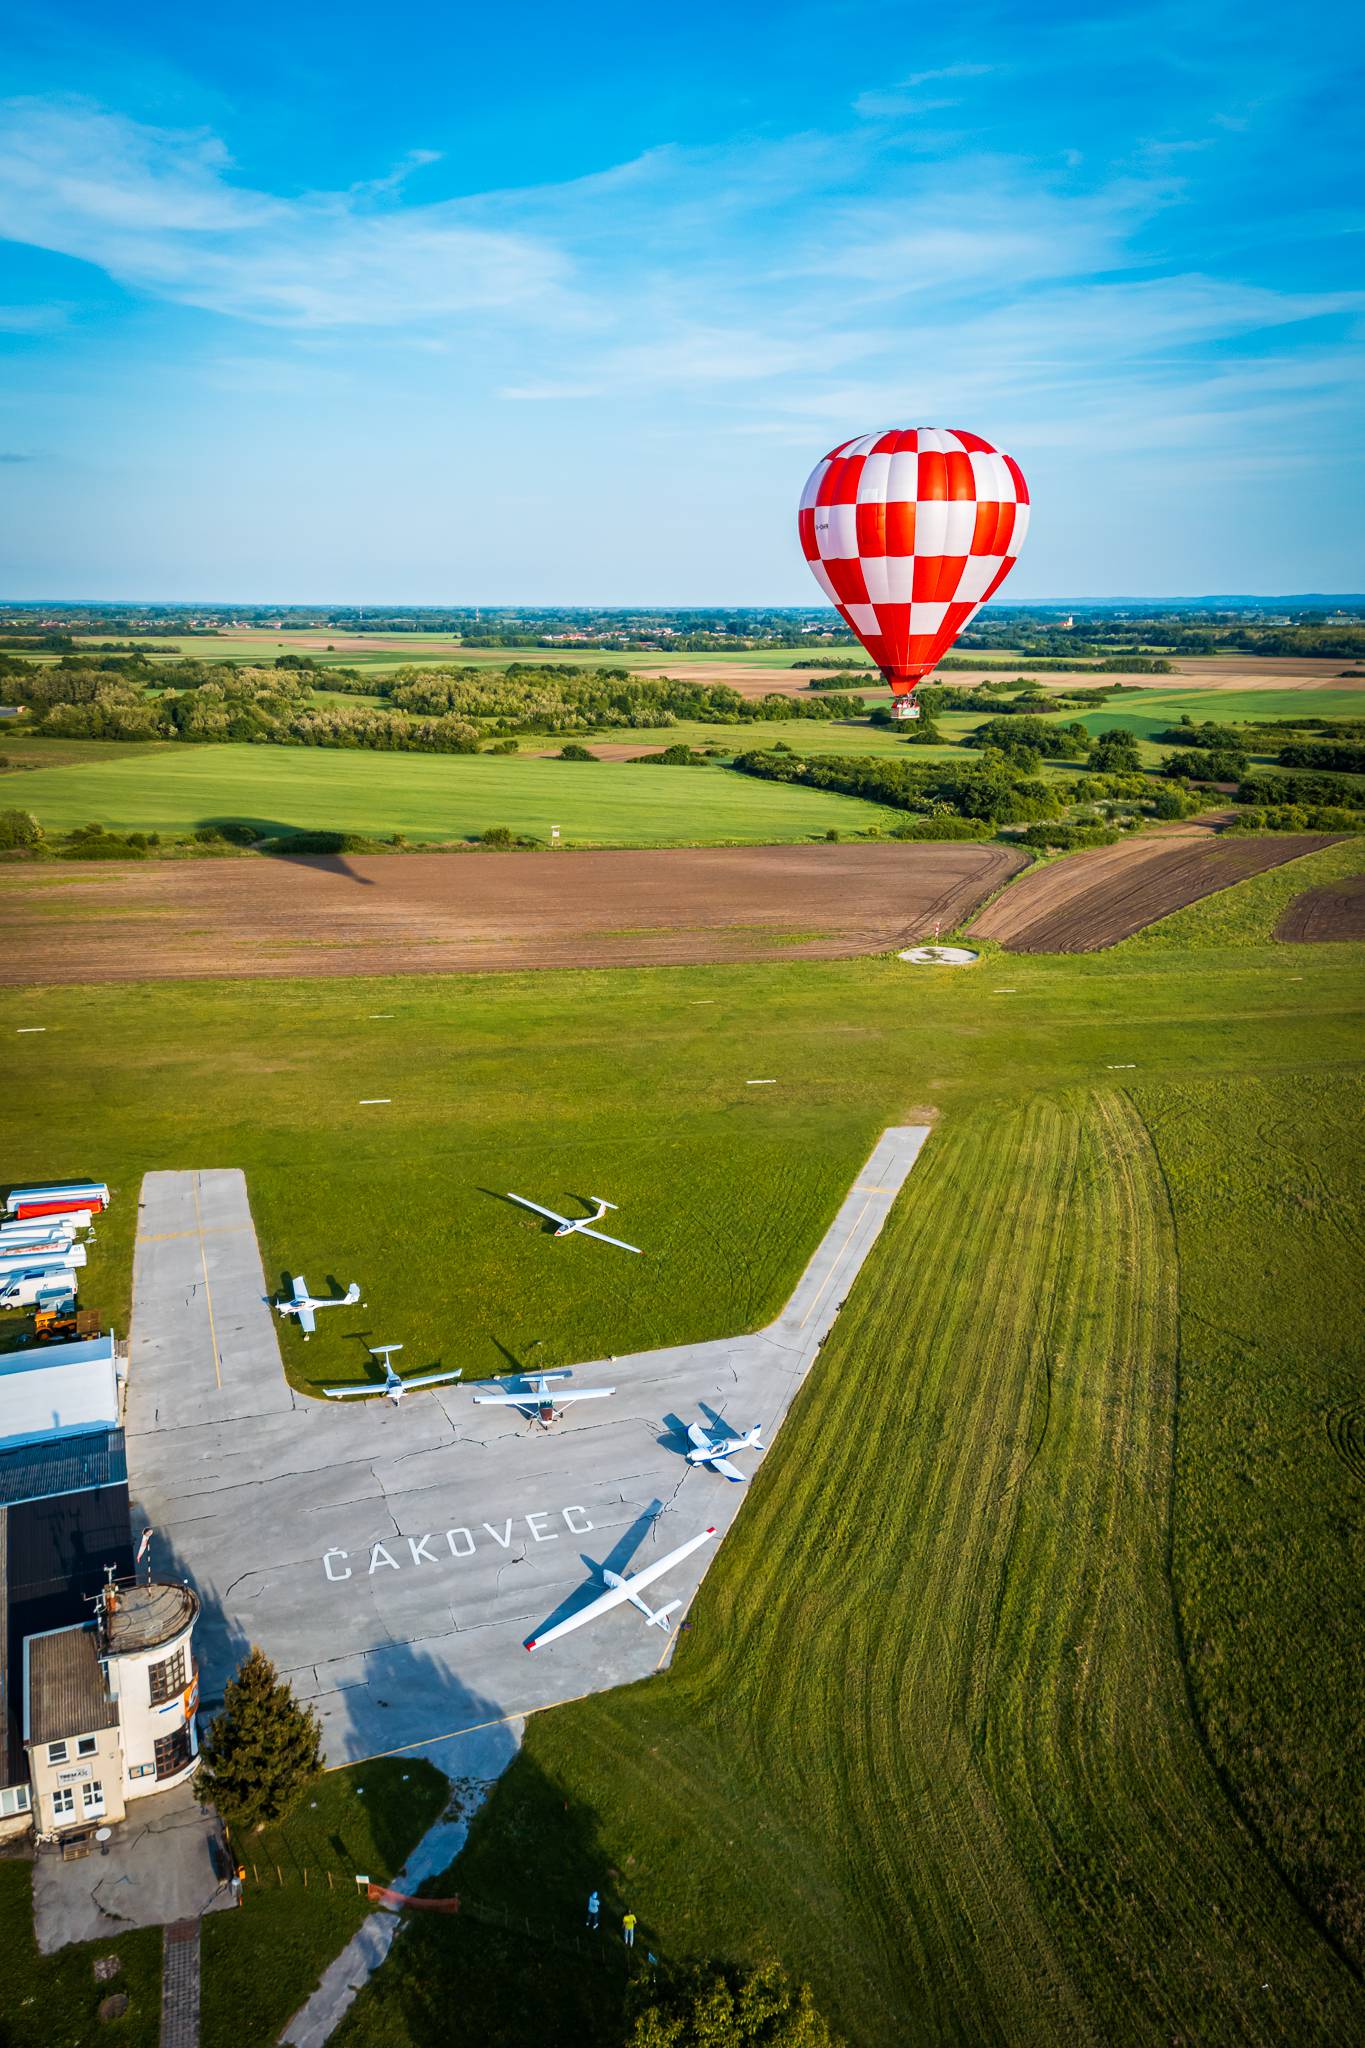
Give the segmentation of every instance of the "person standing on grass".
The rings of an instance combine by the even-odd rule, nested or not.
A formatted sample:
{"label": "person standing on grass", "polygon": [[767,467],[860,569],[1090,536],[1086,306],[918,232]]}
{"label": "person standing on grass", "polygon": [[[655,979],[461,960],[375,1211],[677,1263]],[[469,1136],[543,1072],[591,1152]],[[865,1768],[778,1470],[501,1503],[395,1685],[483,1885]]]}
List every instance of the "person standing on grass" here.
{"label": "person standing on grass", "polygon": [[600,1924],[600,1899],[597,1890],[593,1889],[590,1893],[587,1905],[587,1926],[592,1931],[598,1931]]}
{"label": "person standing on grass", "polygon": [[636,1924],[636,1917],[633,1912],[627,1911],[623,1918],[623,1938],[625,1945],[629,1948],[633,1948],[634,1944]]}

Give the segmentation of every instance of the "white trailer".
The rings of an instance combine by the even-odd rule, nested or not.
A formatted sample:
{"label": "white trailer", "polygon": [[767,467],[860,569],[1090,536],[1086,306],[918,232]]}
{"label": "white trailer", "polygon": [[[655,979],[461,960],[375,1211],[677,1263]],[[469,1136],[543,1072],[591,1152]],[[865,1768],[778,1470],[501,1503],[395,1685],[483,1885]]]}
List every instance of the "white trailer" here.
{"label": "white trailer", "polygon": [[68,1306],[75,1307],[78,1293],[77,1273],[70,1269],[45,1269],[21,1274],[0,1280],[0,1308],[15,1308],[28,1307],[61,1310]]}

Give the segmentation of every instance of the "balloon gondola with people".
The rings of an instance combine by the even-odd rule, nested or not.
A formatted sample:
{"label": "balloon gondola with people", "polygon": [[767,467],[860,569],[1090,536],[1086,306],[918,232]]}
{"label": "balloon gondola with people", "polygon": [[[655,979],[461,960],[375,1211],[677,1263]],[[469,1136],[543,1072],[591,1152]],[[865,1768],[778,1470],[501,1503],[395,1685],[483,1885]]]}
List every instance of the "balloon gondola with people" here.
{"label": "balloon gondola with people", "polygon": [[842,443],[815,465],[802,494],[798,523],[804,554],[815,578],[890,683],[896,718],[909,720],[921,715],[913,694],[1008,575],[1023,543],[1029,519],[1029,490],[1018,464],[978,435],[960,430],[910,428],[867,434]]}

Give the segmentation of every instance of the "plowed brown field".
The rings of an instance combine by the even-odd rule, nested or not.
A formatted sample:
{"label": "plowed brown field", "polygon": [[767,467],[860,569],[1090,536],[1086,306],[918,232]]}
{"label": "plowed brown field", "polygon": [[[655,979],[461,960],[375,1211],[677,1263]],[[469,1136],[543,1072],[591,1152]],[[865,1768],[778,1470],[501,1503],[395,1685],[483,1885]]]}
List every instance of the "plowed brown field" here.
{"label": "plowed brown field", "polygon": [[879,844],[727,849],[434,855],[48,865],[0,870],[0,984],[176,978],[423,973],[850,956],[899,946],[959,923],[1023,863],[1021,852],[992,844]]}
{"label": "plowed brown field", "polygon": [[986,909],[971,926],[972,935],[995,939],[1011,952],[1086,952],[1106,948],[1170,913],[1249,876],[1337,842],[1333,835],[1264,835],[1218,838],[1206,828],[1186,827],[1174,832],[1131,839],[1047,864],[1026,874]]}
{"label": "plowed brown field", "polygon": [[1365,876],[1357,875],[1307,890],[1293,900],[1280,919],[1274,936],[1280,940],[1311,943],[1365,940]]}

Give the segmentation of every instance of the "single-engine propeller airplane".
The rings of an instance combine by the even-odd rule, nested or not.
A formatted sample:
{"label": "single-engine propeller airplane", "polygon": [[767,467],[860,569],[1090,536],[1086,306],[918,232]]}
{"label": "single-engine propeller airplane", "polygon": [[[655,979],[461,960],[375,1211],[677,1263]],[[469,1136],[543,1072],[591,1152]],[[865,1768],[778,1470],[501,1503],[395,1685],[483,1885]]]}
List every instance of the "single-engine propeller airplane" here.
{"label": "single-engine propeller airplane", "polygon": [[613,1210],[618,1206],[598,1197],[591,1198],[597,1205],[594,1215],[579,1219],[569,1219],[552,1210],[509,1191],[506,1198],[530,1210],[555,1223],[557,1227],[553,1234],[557,1238],[577,1234],[596,1239],[641,1256],[641,1249],[590,1227],[603,1219],[608,1210]]}
{"label": "single-engine propeller airplane", "polygon": [[601,1567],[601,1576],[607,1589],[581,1609],[526,1641],[524,1647],[529,1651],[534,1651],[629,1601],[645,1615],[648,1624],[668,1632],[670,1615],[683,1604],[680,1598],[654,1611],[641,1596],[644,1588],[695,1552],[718,1532],[713,1525],[640,1571],[625,1577]]}
{"label": "single-engine propeller airplane", "polygon": [[367,1383],[322,1389],[328,1398],[340,1399],[381,1395],[397,1405],[406,1393],[414,1389],[454,1381],[462,1376],[462,1369],[449,1370],[427,1375],[401,1377],[392,1366],[391,1354],[404,1348],[400,1343],[371,1347],[371,1355],[381,1359],[386,1376],[382,1384]]}
{"label": "single-engine propeller airplane", "polygon": [[475,1405],[500,1405],[516,1407],[529,1413],[545,1427],[549,1427],[563,1407],[576,1401],[605,1398],[615,1393],[615,1387],[582,1388],[555,1392],[551,1383],[567,1380],[571,1375],[567,1370],[518,1375],[527,1383],[523,1391],[502,1389],[490,1394],[474,1394]]}
{"label": "single-engine propeller airplane", "polygon": [[741,1436],[714,1436],[702,1423],[692,1423],[687,1433],[692,1446],[686,1454],[689,1463],[696,1465],[706,1464],[732,1482],[743,1482],[748,1476],[730,1462],[730,1454],[750,1448],[762,1449],[761,1425],[756,1425]]}
{"label": "single-engine propeller airplane", "polygon": [[315,1330],[315,1312],[322,1309],[352,1305],[360,1301],[360,1286],[353,1282],[343,1296],[334,1298],[316,1298],[309,1295],[305,1278],[296,1275],[292,1281],[293,1294],[291,1298],[275,1303],[281,1315],[296,1315],[306,1341]]}

